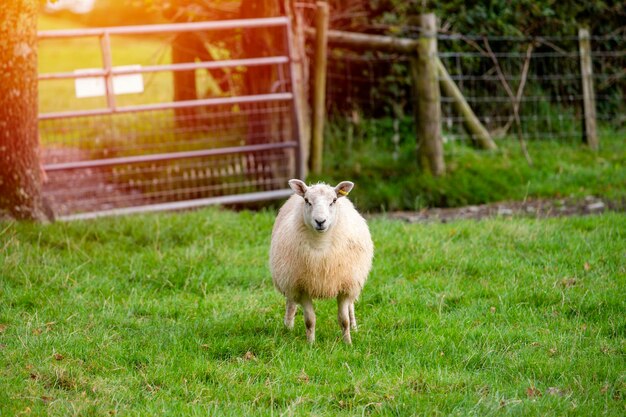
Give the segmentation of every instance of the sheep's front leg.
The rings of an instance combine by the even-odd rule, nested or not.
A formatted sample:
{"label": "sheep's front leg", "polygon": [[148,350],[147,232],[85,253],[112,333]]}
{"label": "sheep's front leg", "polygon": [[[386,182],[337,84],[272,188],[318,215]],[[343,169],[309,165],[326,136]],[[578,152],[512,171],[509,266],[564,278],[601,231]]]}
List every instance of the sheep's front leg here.
{"label": "sheep's front leg", "polygon": [[354,307],[354,302],[353,300],[350,304],[349,309],[349,313],[350,325],[352,329],[352,330],[357,331],[357,324],[355,316]]}
{"label": "sheep's front leg", "polygon": [[315,330],[316,318],[312,301],[309,297],[302,299],[301,303],[303,308],[306,331],[307,341],[312,344],[315,340]]}
{"label": "sheep's front leg", "polygon": [[344,342],[351,345],[350,324],[350,307],[353,301],[344,296],[341,295],[337,297],[338,303],[338,320],[342,330],[343,338]]}
{"label": "sheep's front leg", "polygon": [[290,330],[292,330],[294,326],[294,320],[297,309],[297,305],[296,302],[287,298],[286,303],[286,310],[284,319],[284,323],[286,327]]}

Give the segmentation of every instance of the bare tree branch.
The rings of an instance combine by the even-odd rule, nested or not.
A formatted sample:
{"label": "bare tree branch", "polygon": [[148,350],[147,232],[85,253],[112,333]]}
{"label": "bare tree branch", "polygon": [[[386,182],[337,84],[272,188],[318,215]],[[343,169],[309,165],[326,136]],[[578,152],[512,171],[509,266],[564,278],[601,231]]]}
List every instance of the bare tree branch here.
{"label": "bare tree branch", "polygon": [[527,48],[526,54],[521,76],[520,83],[518,86],[515,103],[519,111],[519,106],[527,78],[530,62],[531,56],[534,48],[534,44],[530,43]]}
{"label": "bare tree branch", "polygon": [[532,160],[527,150],[523,135],[519,113],[519,102],[527,74],[530,56],[532,53],[532,43],[527,50],[526,59],[523,71],[523,77],[520,83],[521,90],[519,87],[518,90],[519,97],[515,94],[514,94],[500,66],[497,58],[493,52],[486,37],[483,37],[483,41],[485,48],[495,67],[499,78],[508,95],[511,100],[513,109],[513,114],[515,121],[518,140],[523,154],[529,165],[533,165]]}
{"label": "bare tree branch", "polygon": [[[533,44],[529,44],[526,53],[525,61],[524,63],[520,80],[515,98],[513,102],[514,112],[519,113],[520,102],[521,102],[530,64],[530,60],[534,46]],[[515,120],[515,116],[511,116],[508,120],[504,127],[498,130],[498,135],[505,135],[511,126],[513,121]]]}

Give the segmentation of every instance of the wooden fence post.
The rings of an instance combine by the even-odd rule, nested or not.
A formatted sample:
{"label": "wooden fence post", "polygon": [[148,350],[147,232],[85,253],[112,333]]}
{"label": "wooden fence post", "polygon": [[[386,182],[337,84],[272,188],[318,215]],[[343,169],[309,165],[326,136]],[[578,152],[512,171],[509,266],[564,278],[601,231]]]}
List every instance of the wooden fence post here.
{"label": "wooden fence post", "polygon": [[593,75],[590,38],[589,30],[585,28],[580,28],[578,34],[579,41],[580,61],[582,82],[583,102],[583,140],[593,151],[598,150],[599,145],[596,128],[596,117],[595,96],[593,82]]}
{"label": "wooden fence post", "polygon": [[323,139],[325,115],[326,78],[327,56],[327,39],[329,15],[329,8],[327,3],[319,1],[316,5],[316,33],[314,63],[314,81],[313,104],[313,115],[311,161],[311,169],[313,173],[317,174],[321,173],[322,168],[323,148]]}
{"label": "wooden fence post", "polygon": [[300,151],[299,166],[296,171],[300,171],[303,179],[307,178],[309,154],[311,146],[311,127],[309,97],[309,68],[305,48],[305,29],[304,18],[302,15],[302,10],[296,7],[296,0],[290,0],[286,2],[288,9],[288,14],[291,19],[292,41],[291,54],[291,58],[294,68],[293,91],[296,96],[296,102],[298,117],[300,140]]}
{"label": "wooden fence post", "polygon": [[[333,30],[329,30],[327,34],[327,40],[329,44],[355,50],[362,50],[385,51],[415,57],[418,46],[419,40],[348,32]],[[476,143],[485,149],[496,149],[497,147],[486,128],[480,121],[448,73],[441,60],[437,57],[436,62],[440,89],[453,99],[454,108],[463,118],[463,124]],[[305,31],[309,38],[316,40],[316,30],[309,28]],[[419,79],[418,73],[412,74],[414,80]],[[417,101],[418,92],[414,92]],[[414,63],[416,69],[418,63]]]}
{"label": "wooden fence post", "polygon": [[417,156],[420,167],[435,176],[445,175],[445,166],[441,133],[441,109],[437,62],[437,29],[436,16],[431,13],[420,16],[420,23],[422,34],[417,42],[417,55],[411,58],[411,73],[414,95],[415,119],[417,138]]}

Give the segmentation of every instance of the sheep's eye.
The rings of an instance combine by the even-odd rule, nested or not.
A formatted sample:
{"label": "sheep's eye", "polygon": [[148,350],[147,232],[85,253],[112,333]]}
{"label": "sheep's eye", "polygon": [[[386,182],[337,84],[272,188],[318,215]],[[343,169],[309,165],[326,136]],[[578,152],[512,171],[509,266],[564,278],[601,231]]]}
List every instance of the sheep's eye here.
{"label": "sheep's eye", "polygon": [[305,199],[305,203],[310,206],[311,205],[310,201],[306,198]]}
{"label": "sheep's eye", "polygon": [[337,198],[333,199],[332,203],[330,204],[331,206],[336,203],[337,199],[335,199]]}

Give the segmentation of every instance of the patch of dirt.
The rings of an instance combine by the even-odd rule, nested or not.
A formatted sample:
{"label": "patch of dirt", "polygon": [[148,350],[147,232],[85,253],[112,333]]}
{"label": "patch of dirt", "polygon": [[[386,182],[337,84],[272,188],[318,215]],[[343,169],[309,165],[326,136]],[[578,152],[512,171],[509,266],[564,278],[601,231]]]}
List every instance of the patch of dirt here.
{"label": "patch of dirt", "polygon": [[428,222],[439,222],[443,223],[460,219],[472,219],[477,220],[494,217],[509,217],[514,216],[519,217],[542,218],[598,214],[608,211],[617,211],[622,212],[626,211],[626,199],[614,201],[593,196],[587,196],[583,198],[541,199],[528,199],[524,201],[517,201],[493,203],[455,208],[436,208],[426,209],[416,212],[401,211],[387,214],[387,218],[403,220],[411,223]]}

